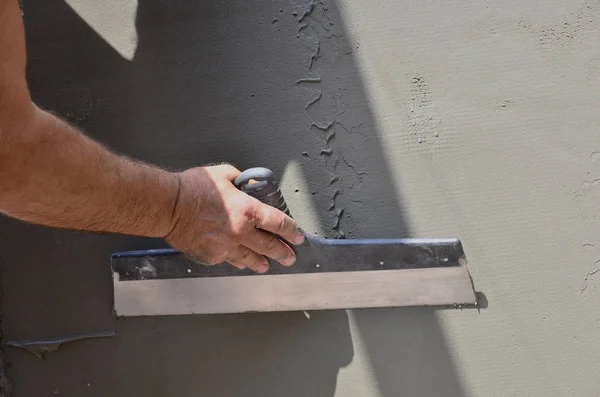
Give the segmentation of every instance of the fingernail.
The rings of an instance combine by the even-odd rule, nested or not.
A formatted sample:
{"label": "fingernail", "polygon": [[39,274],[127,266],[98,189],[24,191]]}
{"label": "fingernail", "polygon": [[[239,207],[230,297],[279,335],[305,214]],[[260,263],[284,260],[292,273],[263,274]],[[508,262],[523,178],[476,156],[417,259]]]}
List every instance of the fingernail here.
{"label": "fingernail", "polygon": [[294,238],[293,243],[297,245],[301,244],[305,241],[305,237],[304,232],[302,229],[299,228],[297,229],[298,233]]}
{"label": "fingernail", "polygon": [[279,262],[283,265],[286,266],[290,266],[294,264],[296,259],[296,257],[292,255],[290,255],[285,257]]}
{"label": "fingernail", "polygon": [[260,273],[266,273],[264,272],[268,271],[269,267],[268,263],[264,263],[260,265],[259,264],[258,271]]}

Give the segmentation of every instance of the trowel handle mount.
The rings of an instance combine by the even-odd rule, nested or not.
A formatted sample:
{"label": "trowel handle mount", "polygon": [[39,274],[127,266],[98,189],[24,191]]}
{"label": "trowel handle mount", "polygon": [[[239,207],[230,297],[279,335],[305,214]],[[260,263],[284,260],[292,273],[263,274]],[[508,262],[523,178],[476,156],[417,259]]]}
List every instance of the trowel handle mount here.
{"label": "trowel handle mount", "polygon": [[287,205],[274,175],[272,171],[266,168],[259,167],[251,168],[244,171],[234,180],[234,184],[237,188],[264,203],[270,205],[291,216]]}

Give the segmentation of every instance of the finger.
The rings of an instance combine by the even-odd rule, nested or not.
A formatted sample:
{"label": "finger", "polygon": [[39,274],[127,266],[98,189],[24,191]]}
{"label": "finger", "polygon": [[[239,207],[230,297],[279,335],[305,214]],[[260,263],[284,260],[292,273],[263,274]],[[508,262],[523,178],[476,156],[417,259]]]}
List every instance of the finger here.
{"label": "finger", "polygon": [[232,261],[230,261],[226,262],[237,268],[241,270],[247,269],[245,265],[240,263],[236,263]]}
{"label": "finger", "polygon": [[258,202],[254,208],[254,224],[261,229],[268,231],[277,235],[293,244],[302,244],[305,238],[303,231],[299,229],[295,221],[280,210],[265,204]]}
{"label": "finger", "polygon": [[265,257],[256,253],[247,247],[240,245],[236,249],[232,250],[230,254],[225,260],[235,266],[238,265],[242,265],[251,269],[256,272],[261,273],[265,273],[269,268],[269,264]]}
{"label": "finger", "polygon": [[233,166],[229,164],[221,164],[223,165],[216,166],[216,167],[220,173],[229,180],[232,181],[242,172]]}
{"label": "finger", "polygon": [[292,266],[296,259],[294,251],[286,244],[278,238],[266,232],[255,228],[252,232],[245,234],[245,238],[240,242],[245,246],[257,253],[273,259],[285,266]]}

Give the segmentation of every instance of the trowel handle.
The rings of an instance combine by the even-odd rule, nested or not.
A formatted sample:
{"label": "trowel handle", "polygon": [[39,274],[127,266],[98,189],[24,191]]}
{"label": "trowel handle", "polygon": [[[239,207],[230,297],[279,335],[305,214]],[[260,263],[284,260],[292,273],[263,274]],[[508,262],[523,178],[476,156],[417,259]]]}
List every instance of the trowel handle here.
{"label": "trowel handle", "polygon": [[278,184],[272,171],[266,168],[260,167],[255,167],[244,171],[234,180],[234,184],[237,188],[264,203],[270,205],[291,216],[284,198],[281,192]]}

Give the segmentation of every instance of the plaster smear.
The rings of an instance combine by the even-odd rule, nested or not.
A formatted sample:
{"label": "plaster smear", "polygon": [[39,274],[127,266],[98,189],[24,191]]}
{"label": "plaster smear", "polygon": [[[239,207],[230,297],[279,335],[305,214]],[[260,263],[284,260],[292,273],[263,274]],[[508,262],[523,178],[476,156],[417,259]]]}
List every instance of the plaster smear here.
{"label": "plaster smear", "polygon": [[137,32],[135,26],[135,20],[138,3],[138,0],[125,0],[117,2],[101,1],[69,0],[64,1],[101,37],[116,51],[123,57],[128,60],[132,60],[134,56],[138,41]]}
{"label": "plaster smear", "polygon": [[597,88],[600,42],[589,39],[600,34],[600,8],[596,2],[469,2],[460,4],[375,2],[366,7],[359,1],[345,0],[342,9],[349,33],[356,45],[354,52],[385,150],[385,156],[398,189],[402,191],[413,234],[420,237],[459,236],[463,241],[475,287],[486,295],[490,307],[480,311],[443,311],[437,315],[464,391],[471,396],[587,396],[600,394],[599,315],[600,292],[596,287],[600,254],[595,237],[600,229],[600,190],[596,182],[600,176],[596,153],[600,145],[600,93]]}

